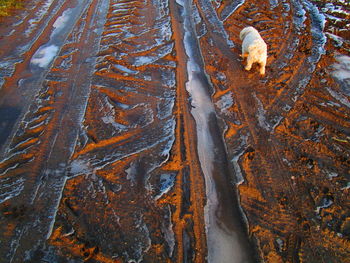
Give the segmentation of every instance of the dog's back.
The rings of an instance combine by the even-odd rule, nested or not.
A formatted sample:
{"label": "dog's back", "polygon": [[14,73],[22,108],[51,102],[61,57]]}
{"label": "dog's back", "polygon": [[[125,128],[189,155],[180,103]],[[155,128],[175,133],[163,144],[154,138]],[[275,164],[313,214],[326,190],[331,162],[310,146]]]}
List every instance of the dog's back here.
{"label": "dog's back", "polygon": [[262,38],[258,39],[255,39],[251,42],[248,43],[252,43],[247,47],[249,55],[253,56],[255,61],[260,62],[258,63],[266,62],[267,56],[266,57],[267,51],[267,46],[265,42],[264,42]]}

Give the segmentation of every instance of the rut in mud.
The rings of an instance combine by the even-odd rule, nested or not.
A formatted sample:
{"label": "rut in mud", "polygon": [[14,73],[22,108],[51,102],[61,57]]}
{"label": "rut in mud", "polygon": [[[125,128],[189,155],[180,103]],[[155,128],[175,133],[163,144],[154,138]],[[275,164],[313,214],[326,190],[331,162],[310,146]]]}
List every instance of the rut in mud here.
{"label": "rut in mud", "polygon": [[[350,256],[350,206],[349,202],[350,158],[350,34],[350,6],[346,1],[286,0],[231,0],[225,1],[191,0],[30,0],[10,18],[1,18],[0,31],[0,216],[0,261],[9,262],[324,262],[346,262]],[[268,46],[266,76],[260,77],[256,67],[247,73],[240,58],[239,31],[246,26],[254,26],[260,31]]]}

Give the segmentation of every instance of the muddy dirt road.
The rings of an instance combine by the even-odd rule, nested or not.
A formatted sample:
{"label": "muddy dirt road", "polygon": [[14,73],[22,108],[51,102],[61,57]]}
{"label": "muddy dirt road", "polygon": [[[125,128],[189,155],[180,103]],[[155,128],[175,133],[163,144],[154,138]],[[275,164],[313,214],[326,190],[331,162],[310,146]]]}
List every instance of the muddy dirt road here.
{"label": "muddy dirt road", "polygon": [[[301,0],[216,0],[28,0],[22,10],[17,10],[12,17],[0,19],[0,262],[216,262],[349,262],[350,246],[350,4],[343,0],[323,1]],[[268,59],[265,77],[260,77],[256,66],[249,72],[245,71],[240,56],[241,44],[238,33],[246,26],[255,26],[268,44]]]}

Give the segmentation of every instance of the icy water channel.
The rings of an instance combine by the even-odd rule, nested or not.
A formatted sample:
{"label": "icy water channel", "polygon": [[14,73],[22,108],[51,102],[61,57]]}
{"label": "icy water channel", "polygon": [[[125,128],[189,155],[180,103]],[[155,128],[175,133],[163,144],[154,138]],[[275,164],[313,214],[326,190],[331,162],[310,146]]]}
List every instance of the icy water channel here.
{"label": "icy water channel", "polygon": [[186,88],[190,96],[192,109],[191,112],[196,122],[197,138],[197,149],[201,166],[205,179],[207,204],[204,209],[208,251],[208,262],[217,263],[225,263],[253,262],[250,253],[249,244],[244,232],[244,228],[238,208],[239,205],[232,192],[229,175],[222,167],[218,168],[217,163],[224,164],[226,156],[220,133],[215,130],[216,126],[216,117],[214,108],[210,94],[210,84],[203,68],[203,62],[199,48],[197,38],[191,18],[191,11],[192,1],[178,1],[176,2],[183,7],[185,36],[184,39],[185,52],[188,57],[187,68],[188,80],[186,83]]}

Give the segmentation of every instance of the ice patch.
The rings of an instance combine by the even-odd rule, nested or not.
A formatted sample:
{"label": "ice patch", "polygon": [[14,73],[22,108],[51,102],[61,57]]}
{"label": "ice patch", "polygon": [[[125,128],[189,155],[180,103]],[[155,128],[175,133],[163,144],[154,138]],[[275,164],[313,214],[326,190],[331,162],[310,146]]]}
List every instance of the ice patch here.
{"label": "ice patch", "polygon": [[164,128],[169,135],[163,150],[161,152],[161,156],[167,156],[166,160],[165,160],[161,163],[165,163],[169,157],[170,156],[170,152],[174,143],[175,139],[175,137],[174,132],[176,123],[174,119],[174,118],[169,122],[165,124],[167,125],[164,125]]}
{"label": "ice patch", "polygon": [[66,10],[65,10],[61,16],[57,18],[53,25],[54,29],[53,34],[55,34],[59,31],[64,28],[72,13],[72,9],[70,8]]}
{"label": "ice patch", "polygon": [[59,49],[58,46],[54,45],[49,45],[51,46],[43,46],[39,48],[33,56],[31,60],[31,64],[36,65],[42,68],[46,68],[57,54]]}
{"label": "ice patch", "polygon": [[194,23],[198,25],[199,24],[202,22],[202,19],[199,13],[197,6],[194,5],[192,10],[193,14]]}
{"label": "ice patch", "polygon": [[[313,45],[312,50],[312,56],[307,59],[312,63],[317,63],[319,61],[322,54],[325,54],[325,51],[324,46],[327,40],[324,31],[326,20],[325,15],[321,13],[320,12],[317,7],[308,1],[304,1],[304,5],[309,12],[311,19],[311,29]],[[312,64],[311,68],[313,72],[316,65]]]}
{"label": "ice patch", "polygon": [[229,92],[221,97],[220,100],[215,103],[216,106],[220,109],[221,113],[226,113],[227,111],[234,103],[232,96],[232,92]]}
{"label": "ice patch", "polygon": [[271,9],[273,9],[277,7],[279,3],[278,2],[280,1],[276,0],[270,0],[270,5]]}
{"label": "ice patch", "polygon": [[166,217],[164,218],[169,220],[168,226],[167,224],[166,226],[164,222],[164,225],[162,227],[162,231],[164,235],[164,237],[169,247],[169,256],[172,257],[175,245],[175,237],[173,229],[173,225],[171,220],[172,218],[172,214],[171,209],[169,204],[168,206],[168,215],[164,216]]}
{"label": "ice patch", "polygon": [[114,117],[112,116],[105,116],[101,118],[104,123],[107,124],[111,124],[113,126],[115,130],[119,131],[123,131],[127,130],[127,127],[124,125],[120,124],[116,122]]}
{"label": "ice patch", "polygon": [[244,153],[247,147],[247,144],[248,136],[240,136],[241,142],[238,148],[233,155],[232,162],[234,168],[235,174],[236,184],[239,185],[243,183],[244,182],[244,178],[239,164],[239,160]]}
{"label": "ice patch", "polygon": [[162,120],[167,118],[171,116],[172,115],[172,111],[174,106],[174,98],[165,98],[167,99],[162,99],[158,101],[157,106],[157,117]]}
{"label": "ice patch", "polygon": [[333,68],[332,75],[337,79],[340,81],[346,83],[344,84],[350,88],[350,57],[345,55],[338,55],[334,57],[336,59],[338,63],[333,64]]}
{"label": "ice patch", "polygon": [[132,162],[129,167],[125,171],[127,175],[126,178],[130,181],[132,186],[136,183],[136,179],[137,171],[136,164],[133,162]]}
{"label": "ice patch", "polygon": [[94,174],[93,170],[90,166],[88,161],[80,160],[82,159],[78,159],[72,161],[69,168],[70,174],[69,172],[70,177],[73,176],[75,177],[76,176],[85,174],[88,175]]}
{"label": "ice patch", "polygon": [[222,82],[226,81],[227,79],[226,75],[222,72],[218,72],[220,73],[217,73],[216,77],[218,77],[216,78]]}
{"label": "ice patch", "polygon": [[[246,255],[236,234],[232,229],[228,229],[224,223],[219,220],[218,215],[221,211],[219,196],[217,192],[213,174],[215,155],[215,146],[213,136],[210,131],[209,122],[211,116],[215,115],[214,107],[208,89],[210,84],[206,79],[206,72],[200,67],[201,63],[197,48],[197,35],[193,32],[194,26],[192,18],[190,5],[187,1],[184,5],[184,26],[185,32],[184,43],[186,55],[188,56],[187,66],[188,80],[186,83],[186,88],[192,100],[192,106],[191,113],[195,120],[197,136],[197,151],[201,168],[205,179],[206,203],[204,210],[205,225],[207,238],[208,252],[207,261],[214,263],[218,262],[222,263],[227,262],[243,262]],[[226,38],[226,33],[220,20],[219,22],[213,7],[210,2],[205,0],[201,0],[198,2],[202,12],[208,15],[209,22],[213,26],[212,30],[224,39]]]}
{"label": "ice patch", "polygon": [[[293,7],[292,10],[294,11],[293,16],[293,22],[297,28],[297,29],[301,31],[303,30],[305,26],[304,22],[305,22],[307,18],[306,16],[306,12],[303,8],[299,1],[292,1],[291,3]],[[288,13],[290,8],[289,4],[283,4],[284,7],[287,7],[286,10]]]}
{"label": "ice patch", "polygon": [[328,172],[327,175],[330,180],[332,180],[334,178],[339,176],[339,174],[334,172]]}
{"label": "ice patch", "polygon": [[137,57],[135,60],[135,66],[138,66],[150,64],[154,59],[152,57],[140,56],[141,57]]}
{"label": "ice patch", "polygon": [[224,40],[225,40],[228,47],[232,48],[234,47],[234,43],[230,39],[223,25],[223,23],[218,17],[216,12],[211,3],[211,1],[207,0],[199,0],[198,3],[200,5],[198,5],[202,12],[206,14],[206,17],[211,27],[207,29],[210,30],[218,35]]}
{"label": "ice patch", "polygon": [[335,47],[341,47],[343,45],[344,41],[344,39],[336,35],[330,33],[326,33],[327,36],[335,42]]}
{"label": "ice patch", "polygon": [[176,0],[176,3],[181,6],[184,7],[184,0]]}
{"label": "ice patch", "polygon": [[8,178],[4,179],[0,179],[0,185],[1,183],[0,192],[0,204],[6,201],[7,200],[19,195],[22,191],[24,188],[24,181],[26,181],[22,178],[19,178],[19,179],[13,182],[14,181],[7,181],[12,178]]}
{"label": "ice patch", "polygon": [[176,79],[175,72],[173,69],[169,69],[167,70],[162,70],[161,75],[162,83],[164,83],[164,85],[170,88],[171,88],[175,87],[176,83]]}
{"label": "ice patch", "polygon": [[336,6],[332,3],[327,3],[324,5],[326,6],[322,8],[323,13],[324,12],[328,12],[340,14],[345,15],[347,17],[350,13],[349,11],[342,9],[342,7],[338,5]]}
{"label": "ice patch", "polygon": [[343,104],[349,108],[350,108],[350,103],[348,99],[343,95],[333,90],[328,87],[326,87],[327,91],[331,94],[330,95]]}
{"label": "ice patch", "polygon": [[25,32],[24,33],[26,37],[29,37],[32,32],[36,26],[37,21],[38,23],[37,19],[29,19],[29,25]]}
{"label": "ice patch", "polygon": [[318,205],[315,211],[318,215],[319,214],[321,209],[330,207],[333,203],[334,202],[330,199],[326,197],[324,197],[321,201],[319,207]]}
{"label": "ice patch", "polygon": [[47,14],[48,11],[51,5],[54,0],[48,0],[50,1],[46,1],[46,2],[42,7],[42,8],[38,10],[35,14],[35,18],[28,21],[29,22],[29,26],[28,27],[24,33],[26,37],[29,37],[30,35],[37,26],[38,25],[40,20],[42,20],[45,14]]}
{"label": "ice patch", "polygon": [[255,93],[253,95],[256,100],[258,104],[258,114],[257,112],[258,121],[259,125],[266,130],[269,131],[271,130],[271,126],[270,125],[267,121],[265,116],[266,112],[266,111],[263,107],[263,105],[261,101],[259,99]]}
{"label": "ice patch", "polygon": [[162,40],[160,43],[164,43],[164,41],[169,41],[171,40],[172,32],[171,28],[170,17],[162,24],[162,25],[160,29],[160,33],[159,35],[161,36]]}
{"label": "ice patch", "polygon": [[147,65],[152,63],[165,56],[171,53],[173,49],[174,45],[172,42],[171,44],[165,45],[162,47],[158,48],[157,53],[156,55],[146,56],[140,56],[135,58],[134,63],[135,67]]}
{"label": "ice patch", "polygon": [[348,182],[347,181],[346,186],[342,187],[341,190],[346,190],[350,189],[350,182]]}
{"label": "ice patch", "polygon": [[155,198],[155,200],[157,200],[172,189],[174,185],[175,181],[176,175],[175,173],[167,173],[165,174],[161,174],[159,181],[159,186],[160,192]]}
{"label": "ice patch", "polygon": [[[101,105],[100,111],[105,113],[103,117],[101,117],[101,119],[105,124],[109,124],[112,125],[115,130],[119,132],[122,131],[124,131],[128,129],[128,127],[124,125],[117,122],[116,122],[115,118],[116,112],[115,114],[115,109],[113,105],[125,110],[131,108],[129,105],[123,104],[115,101],[111,102],[111,99],[108,97],[107,96],[105,100],[106,100],[104,105]],[[108,110],[104,110],[103,106],[107,106],[108,108]]]}
{"label": "ice patch", "polygon": [[169,5],[168,0],[152,0],[152,4],[158,8],[156,8],[157,12],[157,16],[156,18],[157,20],[161,18],[169,15]]}
{"label": "ice patch", "polygon": [[290,9],[290,4],[285,2],[284,3],[283,1],[282,6],[286,13],[288,13],[289,12],[291,8]]}
{"label": "ice patch", "polygon": [[238,8],[244,4],[245,0],[233,0],[222,12],[221,17],[222,21],[224,21],[228,19]]}
{"label": "ice patch", "polygon": [[140,72],[138,71],[132,70],[124,66],[116,64],[115,66],[114,64],[114,67],[121,71],[125,72],[127,74],[132,74],[134,75]]}

